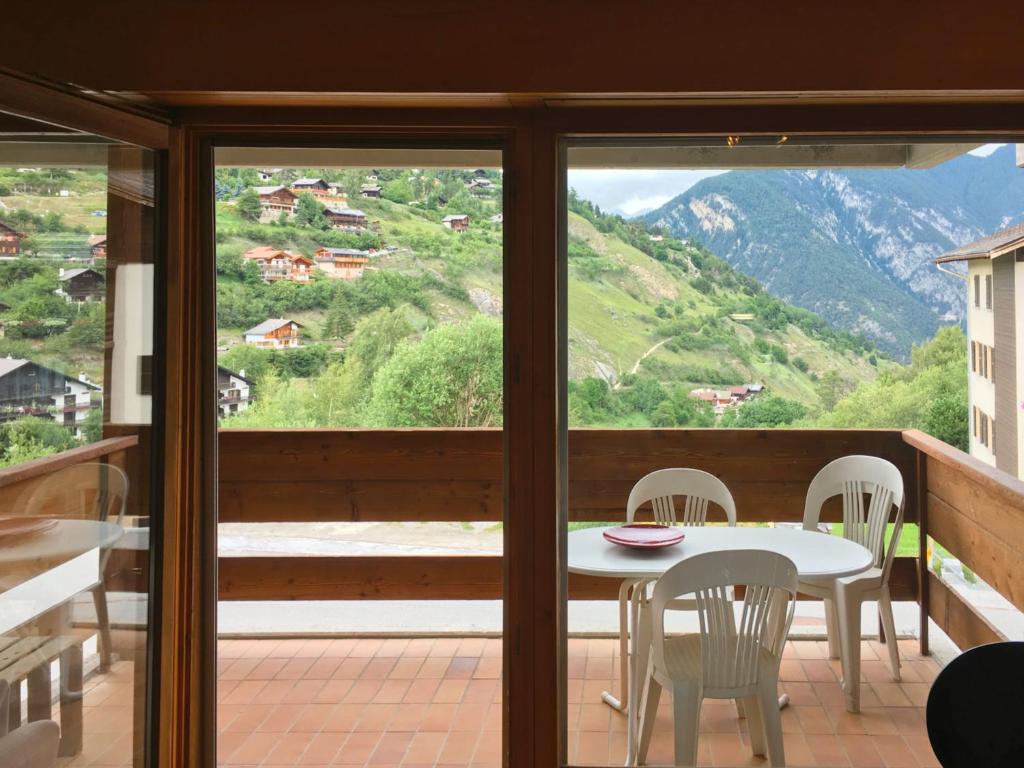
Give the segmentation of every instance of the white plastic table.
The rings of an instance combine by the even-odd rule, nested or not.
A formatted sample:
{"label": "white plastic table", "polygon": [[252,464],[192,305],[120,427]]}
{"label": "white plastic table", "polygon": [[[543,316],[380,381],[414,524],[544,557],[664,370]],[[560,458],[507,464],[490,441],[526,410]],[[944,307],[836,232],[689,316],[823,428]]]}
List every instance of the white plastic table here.
{"label": "white plastic table", "polygon": [[[568,533],[568,572],[632,582],[639,579],[655,580],[671,567],[684,559],[709,552],[749,549],[765,550],[783,555],[793,561],[801,579],[831,579],[854,575],[867,570],[874,564],[869,549],[843,538],[799,529],[706,526],[702,527],[687,527],[685,539],[679,545],[649,550],[627,548],[607,542],[603,537],[604,527],[584,529]],[[634,596],[630,637],[629,690],[627,709],[627,766],[635,762],[637,724],[638,670],[644,668],[648,650],[637,639],[639,601]],[[787,697],[782,697],[779,705],[785,705]]]}
{"label": "white plastic table", "polygon": [[103,521],[69,519],[57,521],[53,527],[35,535],[0,538],[0,634],[47,615],[66,604],[77,594],[95,583],[100,574],[100,551],[117,543],[125,534],[121,525]]}

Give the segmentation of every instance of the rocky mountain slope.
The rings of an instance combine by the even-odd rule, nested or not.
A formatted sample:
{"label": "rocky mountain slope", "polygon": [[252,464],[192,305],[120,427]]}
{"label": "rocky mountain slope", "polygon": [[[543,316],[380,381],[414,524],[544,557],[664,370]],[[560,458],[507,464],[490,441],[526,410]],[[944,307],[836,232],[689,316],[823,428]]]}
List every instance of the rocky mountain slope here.
{"label": "rocky mountain slope", "polygon": [[941,253],[1024,218],[1024,171],[1015,166],[1014,147],[1008,144],[987,157],[963,156],[929,170],[809,170],[735,171],[705,179],[642,219],[646,224],[667,228],[674,236],[696,238],[739,270],[760,280],[772,294],[816,312],[840,327],[864,333],[896,357],[907,358],[911,344],[931,337],[942,322],[960,322],[966,305],[962,283],[937,271],[931,261]]}

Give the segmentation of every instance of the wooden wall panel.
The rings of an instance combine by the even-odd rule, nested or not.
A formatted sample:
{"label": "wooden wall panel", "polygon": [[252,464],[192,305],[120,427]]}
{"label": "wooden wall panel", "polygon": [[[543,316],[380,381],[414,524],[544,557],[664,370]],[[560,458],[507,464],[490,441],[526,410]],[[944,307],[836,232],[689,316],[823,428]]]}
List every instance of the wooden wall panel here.
{"label": "wooden wall panel", "polygon": [[[502,600],[501,555],[424,556],[292,557],[224,557],[219,560],[220,579],[219,600],[313,600]],[[571,574],[569,578],[569,598],[575,600],[617,600],[619,581],[612,579]],[[890,584],[894,600],[917,600],[916,558],[899,557],[895,560]]]}
{"label": "wooden wall panel", "polygon": [[[46,5],[7,4],[4,25],[19,33],[7,36],[0,65],[104,90],[151,91],[283,91],[292,96],[351,89],[367,93],[481,93],[512,100],[508,94],[595,92],[664,93],[712,93],[808,91],[978,88],[1019,90],[1018,40],[1013,22],[1020,6],[1010,0],[989,0],[980,6],[949,0],[934,0],[926,5],[877,0],[809,6],[796,0],[765,4],[648,0],[639,11],[608,0],[484,2],[468,6],[461,0],[346,4],[344,28],[330,22],[338,7],[329,0],[308,0],[283,12],[279,3],[251,0],[244,12],[225,17],[216,3],[98,3],[84,9],[65,0],[51,0]],[[299,41],[309,51],[331,50],[339,42],[339,32],[356,40],[361,30],[386,38],[386,56],[350,56],[342,79],[312,56],[298,56],[282,67],[253,65],[253,41],[268,37]],[[466,57],[466,41],[486,40],[487,56]]]}
{"label": "wooden wall panel", "polygon": [[938,627],[961,649],[967,649],[979,645],[995,642],[1005,641],[1007,638],[968,603],[946,582],[934,573],[929,572],[929,614]]}
{"label": "wooden wall panel", "polygon": [[[266,431],[222,430],[220,434],[220,522],[319,521],[502,520],[502,467],[500,430],[380,430]],[[737,430],[574,430],[569,433],[569,499],[571,520],[621,520],[630,487],[647,472],[667,466],[692,466],[721,476],[735,496],[741,521],[801,520],[806,488],[814,474],[832,458],[856,452],[888,457],[903,470],[908,489],[907,520],[915,519],[914,452],[896,431]],[[838,504],[826,508],[826,520],[840,520]]]}
{"label": "wooden wall panel", "polygon": [[221,600],[366,600],[399,599],[416,600],[501,599],[501,556],[484,555],[480,556],[370,556],[348,557],[226,557],[219,560],[219,591]]}

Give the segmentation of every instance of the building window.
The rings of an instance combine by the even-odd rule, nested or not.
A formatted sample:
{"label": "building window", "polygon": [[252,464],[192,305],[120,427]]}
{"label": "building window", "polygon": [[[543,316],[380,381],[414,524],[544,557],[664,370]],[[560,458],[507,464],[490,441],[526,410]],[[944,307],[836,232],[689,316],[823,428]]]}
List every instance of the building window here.
{"label": "building window", "polygon": [[975,274],[974,279],[974,305],[976,308],[980,308],[980,276]]}
{"label": "building window", "polygon": [[983,445],[990,449],[994,455],[994,441],[995,421],[976,406],[972,410],[972,420],[973,424],[972,433],[977,440]]}
{"label": "building window", "polygon": [[986,309],[992,310],[992,275],[986,275],[985,280],[985,287]]}

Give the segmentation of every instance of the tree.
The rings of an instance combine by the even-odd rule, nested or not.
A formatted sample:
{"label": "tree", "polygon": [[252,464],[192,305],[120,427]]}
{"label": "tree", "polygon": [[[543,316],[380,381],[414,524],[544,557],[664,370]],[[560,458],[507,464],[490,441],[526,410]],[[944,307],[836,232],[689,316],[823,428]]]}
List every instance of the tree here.
{"label": "tree", "polygon": [[327,338],[345,339],[353,330],[355,325],[350,305],[350,298],[343,293],[339,293],[331,304],[324,322],[323,336]]}
{"label": "tree", "polygon": [[254,346],[243,344],[238,344],[230,349],[219,358],[219,364],[229,370],[257,383],[272,370],[274,354],[273,350],[259,348]]}
{"label": "tree", "polygon": [[70,431],[51,419],[28,417],[0,425],[0,464],[10,466],[57,453],[75,447],[76,442]]}
{"label": "tree", "polygon": [[374,376],[368,418],[370,425],[383,427],[416,426],[455,427],[490,426],[501,424],[503,384],[501,323],[478,315],[467,323],[437,327],[427,332],[417,344],[404,339],[391,358]]}
{"label": "tree", "polygon": [[401,204],[406,204],[414,199],[414,195],[413,190],[409,183],[402,179],[398,179],[385,184],[382,193],[382,197],[393,202]]}
{"label": "tree", "polygon": [[788,354],[785,348],[779,345],[771,345],[769,352],[774,361],[780,364],[786,364],[788,361]]}
{"label": "tree", "polygon": [[920,429],[956,447],[966,450],[968,446],[969,418],[967,399],[967,341],[959,326],[941,328],[932,340],[914,349],[910,366],[886,368],[880,371],[875,381],[862,384],[839,401],[831,412],[822,414],[816,421],[816,426],[828,428],[871,428]]}
{"label": "tree", "polygon": [[831,369],[820,377],[816,388],[823,410],[827,412],[833,411],[840,400],[848,393],[850,388],[849,383],[842,378],[837,370]]}
{"label": "tree", "polygon": [[318,229],[328,229],[329,225],[323,212],[324,208],[315,198],[311,193],[303,192],[298,195],[298,200],[295,213],[295,222],[300,225],[311,227]]}
{"label": "tree", "polygon": [[106,320],[105,307],[97,302],[86,305],[72,323],[67,332],[67,336],[70,343],[78,347],[98,347],[103,344],[106,336]]}
{"label": "tree", "polygon": [[924,431],[948,444],[967,452],[969,448],[969,422],[966,416],[968,412],[968,403],[966,397],[946,396],[933,401],[928,407],[924,419]]}
{"label": "tree", "polygon": [[802,404],[774,395],[764,395],[748,402],[739,407],[735,425],[741,428],[774,428],[790,424],[805,416],[806,410]]}
{"label": "tree", "polygon": [[246,221],[257,222],[261,219],[262,209],[258,193],[253,188],[248,188],[239,195],[236,201],[236,209],[241,217]]}

